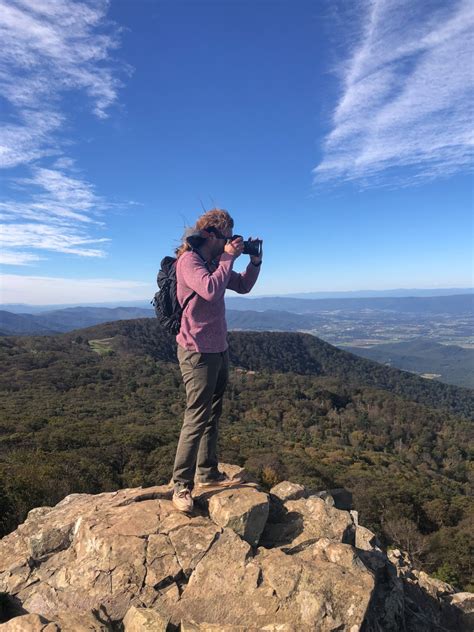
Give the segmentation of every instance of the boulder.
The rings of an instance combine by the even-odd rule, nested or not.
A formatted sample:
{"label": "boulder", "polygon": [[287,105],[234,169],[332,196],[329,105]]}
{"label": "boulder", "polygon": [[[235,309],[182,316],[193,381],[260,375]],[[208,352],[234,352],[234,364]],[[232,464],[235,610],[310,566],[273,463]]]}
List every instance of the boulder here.
{"label": "boulder", "polygon": [[[17,530],[0,540],[0,591],[8,594],[11,603],[19,603],[24,611],[37,614],[54,621],[57,613],[63,611],[80,613],[103,610],[106,619],[121,620],[130,606],[147,586],[147,537],[158,532],[161,520],[174,511],[167,488],[154,487],[144,491],[140,488],[100,494],[95,496],[84,494],[71,494],[53,508],[30,512],[27,519]],[[173,562],[173,556],[163,557],[160,564],[171,568],[161,568],[152,555],[154,542],[151,543],[151,573],[173,576],[181,570]],[[155,590],[155,596],[159,597],[159,590]]]}
{"label": "boulder", "polygon": [[182,570],[177,558],[176,552],[168,536],[163,534],[150,534],[148,538],[148,542],[145,561],[147,571],[145,579],[145,585],[154,588],[159,586],[170,580],[173,580],[178,577]]}
{"label": "boulder", "polygon": [[182,527],[171,531],[169,535],[169,539],[176,554],[177,560],[185,575],[189,576],[197,564],[210,548],[215,540],[221,529],[214,524],[205,519],[197,519]]}
{"label": "boulder", "polygon": [[236,625],[226,625],[203,623],[197,623],[193,621],[181,621],[180,632],[246,632],[246,628],[244,626]]}
{"label": "boulder", "polygon": [[123,632],[166,632],[170,617],[164,616],[155,610],[148,608],[139,608],[132,606],[127,612],[123,620]]}
{"label": "boulder", "polygon": [[112,627],[107,623],[98,620],[93,613],[87,612],[81,612],[83,613],[62,611],[55,614],[54,620],[49,620],[37,614],[32,614],[22,615],[9,620],[8,622],[0,625],[1,632],[38,632],[98,632],[111,631]]}
{"label": "boulder", "polygon": [[426,593],[436,598],[442,596],[447,595],[454,592],[454,588],[449,584],[438,579],[430,576],[426,572],[415,569],[414,568],[413,572],[417,579],[418,584],[424,589]]}
{"label": "boulder", "polygon": [[56,624],[37,614],[28,614],[13,618],[7,622],[0,625],[0,632],[60,632],[60,628]]}
{"label": "boulder", "polygon": [[[197,566],[182,594],[177,609],[182,621],[193,619],[194,624],[221,626],[240,625],[246,630],[292,630],[305,631],[316,630],[324,632],[338,628],[359,630],[367,611],[374,585],[372,575],[357,556],[356,550],[349,545],[338,544],[325,540],[293,555],[286,555],[282,550],[258,548],[257,554],[230,529],[225,529],[210,551]],[[209,627],[195,629],[214,629]]]}
{"label": "boulder", "polygon": [[282,481],[276,485],[270,490],[270,494],[278,498],[283,502],[290,500],[297,500],[308,495],[305,487],[301,485],[287,481]]}
{"label": "boulder", "polygon": [[278,599],[269,590],[260,588],[260,567],[254,562],[252,547],[229,528],[225,528],[211,549],[196,567],[187,584],[176,607],[176,614],[179,620],[193,620],[198,623],[207,623],[225,625],[257,626],[276,619],[272,617],[278,609]]}
{"label": "boulder", "polygon": [[356,548],[368,551],[376,550],[381,551],[381,545],[377,537],[373,532],[366,528],[360,525],[355,525],[355,544]]}
{"label": "boulder", "polygon": [[343,488],[337,488],[326,491],[322,491],[314,492],[309,495],[310,498],[321,498],[328,504],[342,510],[349,511],[352,509],[352,494],[350,491]]}
{"label": "boulder", "polygon": [[[359,632],[425,632],[436,629],[463,632],[473,629],[473,594],[456,592],[452,586],[433,578],[417,568],[404,551],[384,551],[371,531],[359,524],[357,512],[339,509],[333,495],[307,495],[287,481],[268,495],[251,486],[237,482],[233,487],[196,492],[196,509],[192,516],[178,512],[172,504],[169,486],[128,489],[94,495],[72,493],[54,507],[41,507],[30,511],[25,522],[0,542],[0,631],[80,632],[119,629],[175,630],[209,632],[315,632]],[[238,474],[241,468],[223,465],[219,468],[231,475]]]}
{"label": "boulder", "polygon": [[460,592],[448,596],[446,599],[450,606],[456,609],[458,613],[459,632],[471,632],[474,628],[474,594],[469,592]]}
{"label": "boulder", "polygon": [[310,497],[306,499],[302,498],[294,501],[288,501],[283,504],[283,510],[275,522],[268,522],[263,533],[262,542],[265,546],[285,546],[289,549],[308,543],[313,542],[322,537],[351,544],[355,544],[355,529],[352,518],[349,512],[340,510],[326,503],[323,499],[316,497]]}
{"label": "boulder", "polygon": [[244,468],[233,464],[223,463],[219,463],[219,470],[227,475],[231,479],[245,483],[250,483],[257,484],[258,482],[256,478],[249,472]]}
{"label": "boulder", "polygon": [[267,520],[269,511],[268,495],[250,487],[243,487],[237,489],[233,488],[209,493],[208,502],[208,510],[210,519],[222,528],[229,527],[251,545],[257,545]]}

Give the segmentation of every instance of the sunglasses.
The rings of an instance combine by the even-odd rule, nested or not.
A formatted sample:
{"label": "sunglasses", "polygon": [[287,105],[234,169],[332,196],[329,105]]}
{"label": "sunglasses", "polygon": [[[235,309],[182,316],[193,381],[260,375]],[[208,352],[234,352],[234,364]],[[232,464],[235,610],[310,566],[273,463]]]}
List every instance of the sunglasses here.
{"label": "sunglasses", "polygon": [[234,236],[230,237],[228,237],[224,235],[216,228],[212,226],[207,228],[207,232],[212,232],[219,239],[227,241],[231,241],[235,238]]}

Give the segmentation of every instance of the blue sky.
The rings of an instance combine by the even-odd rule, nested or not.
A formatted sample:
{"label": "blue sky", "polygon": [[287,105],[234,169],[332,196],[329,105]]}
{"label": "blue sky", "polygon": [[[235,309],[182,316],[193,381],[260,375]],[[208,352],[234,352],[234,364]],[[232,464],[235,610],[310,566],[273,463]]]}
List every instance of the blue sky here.
{"label": "blue sky", "polygon": [[[472,109],[473,97],[472,40],[474,13],[471,2],[298,0],[142,1],[0,0],[0,35],[4,44],[0,57],[1,133],[2,301],[44,304],[136,300],[152,296],[160,259],[175,248],[186,224],[192,224],[204,207],[226,207],[236,219],[236,233],[264,238],[265,258],[255,295],[366,289],[472,287]],[[234,268],[240,271],[247,263],[241,256]]]}

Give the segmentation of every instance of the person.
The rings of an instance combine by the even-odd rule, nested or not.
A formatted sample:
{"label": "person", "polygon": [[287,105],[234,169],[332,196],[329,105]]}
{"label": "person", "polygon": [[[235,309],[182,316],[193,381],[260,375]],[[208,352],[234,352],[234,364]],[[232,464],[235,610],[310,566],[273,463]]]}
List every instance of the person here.
{"label": "person", "polygon": [[227,476],[218,470],[217,444],[218,440],[218,425],[222,410],[223,398],[228,379],[229,361],[224,295],[227,288],[243,295],[251,291],[258,277],[263,255],[251,256],[246,269],[242,274],[233,270],[234,261],[242,254],[244,243],[241,237],[232,238],[234,221],[226,210],[215,208],[200,216],[191,232],[185,235],[183,244],[176,252],[177,259],[176,270],[178,303],[182,306],[190,295],[194,295],[183,311],[180,330],[177,336],[177,354],[186,392],[186,407],[173,468],[173,503],[179,511],[190,512],[193,508],[192,494],[195,478],[198,487],[231,485]]}

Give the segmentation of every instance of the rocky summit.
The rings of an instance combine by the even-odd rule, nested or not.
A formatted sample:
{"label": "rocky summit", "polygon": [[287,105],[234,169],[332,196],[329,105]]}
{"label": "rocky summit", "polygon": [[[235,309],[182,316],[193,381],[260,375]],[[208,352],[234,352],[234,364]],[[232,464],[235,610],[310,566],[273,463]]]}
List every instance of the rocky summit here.
{"label": "rocky summit", "polygon": [[416,569],[403,551],[384,551],[374,534],[359,524],[356,510],[352,510],[350,494],[344,490],[315,491],[284,480],[266,494],[240,467],[223,464],[219,467],[235,480],[235,485],[224,489],[212,488],[194,492],[195,510],[191,516],[178,512],[171,502],[171,486],[126,489],[94,495],[73,493],[53,507],[39,507],[30,511],[25,522],[0,541],[0,632],[78,632],[107,630],[129,632],[243,632],[247,631],[286,632],[379,632],[450,630],[459,632],[473,629],[474,594],[456,592],[454,588]]}

